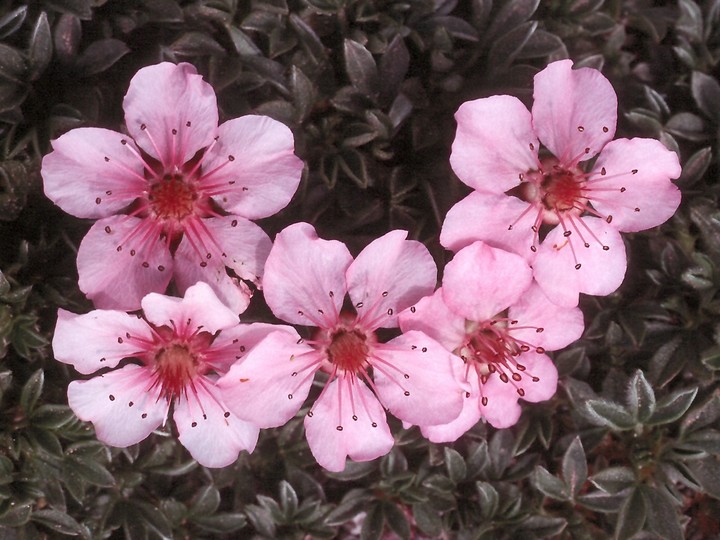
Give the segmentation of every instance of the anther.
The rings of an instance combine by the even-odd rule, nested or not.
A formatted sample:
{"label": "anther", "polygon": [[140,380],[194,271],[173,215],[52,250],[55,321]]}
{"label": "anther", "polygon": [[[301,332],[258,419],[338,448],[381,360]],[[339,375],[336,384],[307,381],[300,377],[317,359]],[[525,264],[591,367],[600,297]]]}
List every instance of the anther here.
{"label": "anther", "polygon": [[103,200],[99,197],[95,199],[95,203],[99,205],[102,201]]}
{"label": "anther", "polygon": [[424,353],[427,352],[428,348],[427,350],[427,347],[422,347],[421,351]]}
{"label": "anther", "polygon": [[509,378],[508,377],[505,373],[501,373],[499,376],[500,380],[504,383],[508,383],[509,382]]}
{"label": "anther", "polygon": [[620,190],[621,194],[622,193],[626,191],[626,188],[625,187],[621,187]]}
{"label": "anther", "polygon": [[376,422],[372,422],[371,425],[374,429],[375,428],[377,427],[377,423]]}
{"label": "anther", "polygon": [[524,389],[518,387],[517,392],[522,398],[525,394],[525,393]]}
{"label": "anther", "polygon": [[404,396],[408,397],[409,395],[410,397],[410,392],[408,391],[404,391]]}
{"label": "anther", "polygon": [[635,213],[636,212],[640,212],[640,208],[639,207],[635,207],[637,208],[634,208]]}
{"label": "anther", "polygon": [[487,406],[488,404],[488,398],[484,396],[483,398],[482,396],[482,402],[483,406]]}
{"label": "anther", "polygon": [[197,426],[197,422],[192,422],[191,424],[191,428],[192,426],[193,428]]}
{"label": "anther", "polygon": [[117,252],[121,252],[122,250],[122,245],[118,245],[120,246],[117,246],[116,250]]}
{"label": "anther", "polygon": [[590,246],[591,245],[587,242],[585,242],[584,245],[585,248],[589,248]]}
{"label": "anther", "polygon": [[140,129],[143,131],[145,131],[147,128],[146,123],[145,125],[144,123],[140,125]]}
{"label": "anther", "polygon": [[111,401],[115,401],[115,396],[111,394],[109,396],[109,400]]}
{"label": "anther", "polygon": [[606,171],[605,167],[602,167],[601,170],[601,175],[606,175]]}
{"label": "anther", "polygon": [[203,261],[201,262],[200,263],[200,267],[204,268],[207,267],[207,262]]}
{"label": "anther", "polygon": [[404,378],[407,379],[411,378],[410,377],[409,374],[404,374]]}
{"label": "anther", "polygon": [[104,227],[105,232],[109,234],[111,233],[111,229],[110,226],[105,226],[105,229]]}
{"label": "anther", "polygon": [[298,315],[303,316],[304,316],[304,312],[300,310],[297,311]]}
{"label": "anther", "polygon": [[543,327],[539,327],[537,328],[536,329],[536,333],[541,333],[545,330],[544,329]]}
{"label": "anther", "polygon": [[362,308],[364,304],[362,303],[364,302],[359,302],[356,304],[356,308]]}
{"label": "anther", "polygon": [[388,295],[388,291],[383,291],[382,293],[382,297],[387,297]]}
{"label": "anther", "polygon": [[613,218],[613,216],[612,215],[608,215],[606,219],[606,221],[608,224],[612,222]]}
{"label": "anther", "polygon": [[521,375],[517,373],[513,373],[512,375],[512,379],[517,382],[517,381],[521,381],[522,379]]}
{"label": "anther", "polygon": [[121,141],[120,141],[122,145],[127,145],[127,142],[129,142],[125,139],[121,139]]}
{"label": "anther", "polygon": [[[191,125],[191,121],[187,121],[185,125],[187,126],[185,127],[191,127],[192,123]],[[229,416],[229,413],[228,414]]]}
{"label": "anther", "polygon": [[545,349],[542,347],[536,347],[536,353],[540,354],[544,354],[545,353]]}
{"label": "anther", "polygon": [[104,158],[105,162],[109,162],[110,161],[109,157],[105,156]]}
{"label": "anther", "polygon": [[465,392],[465,397],[468,398],[469,398],[471,394],[469,393],[471,392]]}
{"label": "anther", "polygon": [[143,419],[147,418],[147,413],[143,413],[141,416],[142,420]]}
{"label": "anther", "polygon": [[632,169],[631,173],[633,174],[633,175],[638,173],[638,169]]}
{"label": "anther", "polygon": [[134,402],[132,401],[131,401],[128,403],[128,407],[132,407],[134,406]]}
{"label": "anther", "polygon": [[163,272],[165,269],[166,268],[162,265],[160,265],[157,267],[158,271]]}
{"label": "anther", "polygon": [[534,152],[535,147],[533,143],[529,143],[529,147],[531,151],[532,149]]}
{"label": "anther", "polygon": [[609,130],[609,128],[605,126],[602,127],[603,132],[607,133]]}
{"label": "anther", "polygon": [[580,132],[584,132],[584,129],[586,129],[582,126],[578,126],[577,129]]}
{"label": "anther", "polygon": [[343,427],[339,425],[337,427],[336,425],[336,430],[339,431],[343,431]]}
{"label": "anther", "polygon": [[517,365],[516,363],[516,369],[521,372],[526,370],[526,367],[523,365],[518,363]]}
{"label": "anther", "polygon": [[131,249],[130,254],[131,256],[135,256],[136,255],[136,251],[133,249]]}
{"label": "anther", "polygon": [[146,261],[142,263],[143,268],[149,268],[149,263]]}
{"label": "anther", "polygon": [[225,412],[224,415],[225,418],[227,418],[231,415],[230,414],[229,412]]}
{"label": "anther", "polygon": [[414,306],[413,305],[410,309],[411,313],[415,313],[416,311],[416,307]]}
{"label": "anther", "polygon": [[121,344],[123,343],[123,339],[122,337],[118,337],[117,340],[118,343]]}
{"label": "anther", "polygon": [[590,152],[590,148],[588,147],[587,146],[584,150],[585,154],[589,154]]}
{"label": "anther", "polygon": [[564,238],[565,237],[567,237],[571,236],[572,232],[573,231],[568,230],[563,233]]}
{"label": "anther", "polygon": [[288,394],[288,396],[287,396],[289,400],[292,400],[293,398],[293,394]]}
{"label": "anther", "polygon": [[537,252],[537,250],[536,246],[532,245],[530,248],[532,252]]}
{"label": "anther", "polygon": [[610,247],[606,245],[603,245],[602,248],[605,251],[609,251]]}
{"label": "anther", "polygon": [[174,127],[171,131],[173,135],[177,135],[178,132],[176,128],[175,130]]}
{"label": "anther", "polygon": [[237,220],[233,220],[231,223],[231,227],[236,227],[238,223],[238,221]]}
{"label": "anther", "polygon": [[582,265],[579,263],[578,263],[575,265],[575,269],[578,270],[580,269]]}
{"label": "anther", "polygon": [[235,157],[232,155],[228,155],[228,161],[232,162],[233,161],[235,160]]}
{"label": "anther", "polygon": [[358,420],[358,417],[355,415],[353,415],[352,418],[355,422],[356,421]]}
{"label": "anther", "polygon": [[392,316],[394,312],[392,308],[389,308],[387,311],[387,315]]}
{"label": "anther", "polygon": [[538,377],[534,376],[532,378],[533,383],[534,382],[539,382],[540,379]]}
{"label": "anther", "polygon": [[329,297],[332,298],[334,297],[334,293],[333,291],[329,291]]}

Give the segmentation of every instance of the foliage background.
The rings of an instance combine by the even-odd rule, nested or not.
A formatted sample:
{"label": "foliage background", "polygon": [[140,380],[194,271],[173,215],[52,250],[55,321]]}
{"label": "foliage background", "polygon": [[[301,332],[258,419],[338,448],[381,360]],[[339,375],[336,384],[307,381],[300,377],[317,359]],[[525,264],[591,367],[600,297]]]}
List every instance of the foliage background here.
{"label": "foliage background", "polygon": [[[718,208],[718,142],[720,123],[720,0],[541,0],[0,0],[0,459],[0,539],[64,537],[97,538],[619,538],[706,539],[720,536],[720,391],[717,384],[720,365],[720,212]],[[657,229],[626,236],[630,267],[621,290],[607,298],[582,298],[587,328],[581,341],[554,355],[562,378],[553,400],[526,408],[518,425],[499,432],[480,423],[453,445],[433,445],[396,423],[397,446],[383,459],[349,466],[343,474],[328,474],[315,464],[304,440],[300,418],[281,428],[263,431],[257,450],[226,469],[209,470],[197,465],[169,432],[158,432],[130,449],[110,449],[95,440],[91,427],[75,419],[66,404],[66,386],[77,374],[54,360],[49,346],[58,306],[79,313],[92,308],[76,287],[75,251],[90,223],[68,216],[43,197],[39,167],[50,140],[71,128],[86,125],[121,129],[121,101],[132,75],[143,66],[166,60],[192,62],[217,90],[222,120],[253,112],[270,115],[293,128],[298,155],[308,164],[299,192],[286,210],[260,224],[272,235],[290,223],[303,220],[315,224],[321,237],[344,240],[354,253],[388,229],[403,228],[428,245],[441,268],[448,257],[437,241],[444,213],[467,192],[447,164],[457,106],[464,101],[497,93],[516,95],[530,105],[533,75],[551,61],[565,57],[602,70],[619,92],[619,136],[657,137],[681,155],[683,202],[675,218]],[[259,293],[243,320],[271,320]]]}

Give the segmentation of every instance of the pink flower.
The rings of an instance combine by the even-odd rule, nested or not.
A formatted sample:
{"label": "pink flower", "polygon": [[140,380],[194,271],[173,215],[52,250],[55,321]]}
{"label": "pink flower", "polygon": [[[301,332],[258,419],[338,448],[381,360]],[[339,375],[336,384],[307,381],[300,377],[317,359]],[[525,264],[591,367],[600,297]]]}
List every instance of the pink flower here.
{"label": "pink flower", "polygon": [[[515,97],[499,95],[464,103],[456,113],[458,127],[450,159],[453,169],[462,181],[476,190],[449,211],[441,232],[441,244],[455,251],[476,240],[482,240],[524,256],[533,266],[535,278],[552,301],[567,306],[577,305],[579,292],[596,295],[608,295],[621,285],[626,268],[625,249],[619,232],[639,231],[662,224],[673,215],[680,202],[680,192],[670,180],[678,177],[681,171],[677,156],[654,139],[613,139],[617,117],[617,99],[611,84],[599,71],[588,68],[573,70],[570,59],[553,63],[536,75],[532,113]],[[539,154],[541,141],[552,155]],[[540,242],[540,237],[548,228],[547,236]]]}
{"label": "pink flower", "polygon": [[214,382],[218,374],[223,373],[240,357],[241,352],[251,347],[276,327],[261,324],[240,325],[236,314],[220,302],[210,287],[202,282],[189,287],[182,299],[151,293],[142,299],[143,317],[113,310],[98,310],[79,315],[60,309],[52,346],[56,359],[74,366],[80,373],[87,374],[106,368],[115,368],[122,360],[131,359],[130,363],[88,380],[71,382],[68,388],[69,405],[80,419],[93,422],[98,439],[112,446],[126,447],[142,440],[166,421],[171,406],[180,441],[198,462],[209,467],[222,467],[234,462],[242,449],[252,453],[258,437],[259,427],[240,419],[228,411]]}
{"label": "pink flower", "polygon": [[456,370],[458,385],[465,390],[464,406],[460,415],[450,423],[421,427],[423,434],[434,442],[454,441],[483,418],[497,428],[509,427],[517,422],[521,412],[518,399],[534,402],[547,400],[555,394],[557,382],[557,370],[545,351],[562,348],[579,338],[584,328],[582,312],[577,307],[565,308],[552,303],[532,280],[532,271],[522,257],[478,241],[460,250],[446,267],[442,287],[432,295],[400,314],[400,326],[405,331],[423,331],[462,358],[465,365]]}
{"label": "pink flower", "polygon": [[[407,232],[395,230],[372,242],[354,260],[343,243],[319,239],[311,224],[297,223],[278,234],[266,264],[264,293],[267,303],[277,317],[294,324],[318,327],[314,339],[305,341],[295,332],[273,332],[218,381],[226,403],[237,415],[262,427],[281,426],[298,412],[308,394],[316,372],[321,369],[329,375],[322,391],[305,417],[305,428],[310,449],[320,465],[332,471],[344,470],[346,456],[357,461],[371,460],[388,453],[394,441],[386,420],[384,406],[400,419],[416,424],[436,424],[449,421],[457,416],[462,406],[462,396],[454,381],[452,367],[457,360],[439,344],[420,332],[409,332],[383,344],[377,340],[375,329],[397,327],[397,313],[433,291],[436,281],[436,267],[427,249],[419,242],[406,240]],[[352,303],[352,311],[342,311],[347,292]]]}
{"label": "pink flower", "polygon": [[80,245],[78,256],[79,287],[100,308],[135,310],[148,292],[164,292],[173,275],[181,293],[197,281],[206,281],[237,314],[245,310],[249,301],[250,291],[240,278],[258,283],[272,242],[251,220],[272,215],[287,205],[298,186],[303,165],[293,152],[293,135],[287,127],[265,116],[246,116],[228,121],[218,127],[218,112],[214,91],[189,64],[163,63],[141,69],[132,79],[123,104],[128,135],[101,128],[79,128],[70,131],[53,142],[53,151],[43,159],[42,171],[46,195],[67,212],[77,217],[98,219]]}

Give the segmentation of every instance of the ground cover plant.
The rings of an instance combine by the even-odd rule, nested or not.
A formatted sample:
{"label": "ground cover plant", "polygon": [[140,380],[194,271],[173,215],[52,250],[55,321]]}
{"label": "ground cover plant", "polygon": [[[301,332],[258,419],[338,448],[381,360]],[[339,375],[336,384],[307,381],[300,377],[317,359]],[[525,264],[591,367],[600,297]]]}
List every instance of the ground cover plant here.
{"label": "ground cover plant", "polygon": [[720,535],[720,316],[720,223],[717,152],[720,117],[720,1],[526,0],[375,1],[367,0],[44,0],[32,3],[0,1],[0,536],[6,538],[712,538]]}

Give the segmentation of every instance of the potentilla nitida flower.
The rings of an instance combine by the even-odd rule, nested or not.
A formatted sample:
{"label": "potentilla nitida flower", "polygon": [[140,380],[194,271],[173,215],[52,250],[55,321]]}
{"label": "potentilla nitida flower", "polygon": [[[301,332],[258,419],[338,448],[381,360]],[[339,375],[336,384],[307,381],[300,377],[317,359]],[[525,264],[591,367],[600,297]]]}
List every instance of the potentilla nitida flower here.
{"label": "potentilla nitida flower", "polygon": [[218,125],[218,110],[214,92],[190,64],[162,63],[139,70],[131,81],[123,104],[128,135],[101,128],[75,128],[53,142],[53,151],[43,159],[42,171],[46,195],[68,213],[81,218],[98,219],[80,245],[77,262],[80,288],[99,308],[130,310],[139,308],[141,299],[149,292],[164,292],[173,276],[181,293],[196,281],[206,281],[237,314],[246,309],[251,291],[240,279],[259,283],[271,242],[268,236],[250,220],[272,215],[287,205],[299,184],[303,163],[293,154],[294,142],[289,128],[265,116],[243,116]]}
{"label": "potentilla nitida flower", "polygon": [[225,373],[231,364],[276,327],[263,324],[241,325],[236,314],[222,303],[206,283],[198,283],[188,288],[183,299],[152,293],[142,299],[142,317],[115,310],[98,310],[78,315],[60,309],[52,343],[55,359],[74,366],[82,375],[104,370],[103,374],[87,380],[71,382],[68,388],[68,404],[79,418],[94,424],[98,439],[111,446],[124,447],[140,442],[167,420],[171,410],[180,441],[198,462],[209,467],[222,467],[234,462],[241,450],[253,451],[260,428],[231,414],[214,383],[219,374]]}
{"label": "potentilla nitida flower", "polygon": [[317,328],[310,339],[302,339],[297,332],[280,331],[272,333],[237,363],[218,382],[225,402],[237,415],[262,427],[272,427],[284,424],[300,410],[318,371],[326,373],[323,389],[310,408],[304,420],[309,447],[319,464],[332,471],[344,470],[346,456],[357,461],[371,460],[389,452],[394,441],[386,420],[385,408],[404,421],[420,425],[437,424],[453,420],[462,408],[462,395],[454,379],[453,364],[460,361],[438,343],[421,332],[408,332],[385,343],[379,342],[375,329],[397,327],[397,314],[434,290],[437,269],[427,249],[420,242],[406,240],[406,231],[395,230],[372,242],[354,260],[344,243],[320,239],[311,225],[299,222],[279,233],[267,261],[264,279],[264,294],[268,305],[276,316],[290,323]]}
{"label": "potentilla nitida flower", "polygon": [[454,441],[483,418],[497,428],[509,427],[517,422],[521,412],[518,400],[537,402],[548,400],[555,394],[558,374],[553,362],[545,353],[568,345],[581,336],[584,327],[582,314],[578,307],[566,308],[551,302],[532,278],[532,272],[523,257],[477,241],[459,251],[445,269],[442,288],[400,314],[400,326],[405,331],[421,331],[434,338],[463,360],[464,364],[456,371],[457,385],[465,391],[463,412],[454,420],[446,424],[421,427],[423,434],[435,442]]}
{"label": "potentilla nitida flower", "polygon": [[626,255],[620,232],[640,231],[663,223],[673,215],[680,202],[680,192],[672,182],[681,172],[677,155],[655,139],[613,139],[617,118],[617,98],[609,81],[598,70],[587,68],[573,70],[570,59],[551,64],[535,76],[532,113],[515,97],[504,95],[488,97],[464,103],[455,114],[458,127],[450,159],[454,171],[463,182],[476,190],[449,210],[441,234],[441,244],[454,251],[478,239],[522,255],[532,264],[535,278],[552,301],[568,306],[577,305],[579,292],[596,295],[608,295],[621,285],[626,268]]}

